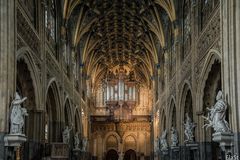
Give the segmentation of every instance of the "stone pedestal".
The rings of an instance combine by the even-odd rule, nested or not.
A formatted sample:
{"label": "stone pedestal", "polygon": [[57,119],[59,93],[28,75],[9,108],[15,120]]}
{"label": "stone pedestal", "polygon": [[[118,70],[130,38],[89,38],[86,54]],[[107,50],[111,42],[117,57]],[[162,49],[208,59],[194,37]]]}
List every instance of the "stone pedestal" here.
{"label": "stone pedestal", "polygon": [[4,140],[4,145],[10,147],[17,147],[21,146],[22,143],[27,141],[27,137],[25,135],[21,134],[7,134],[9,135],[5,135]]}
{"label": "stone pedestal", "polygon": [[179,146],[171,146],[171,150],[174,152],[179,152],[180,149]]}
{"label": "stone pedestal", "polygon": [[10,155],[11,153],[11,156],[17,158],[15,159],[20,159],[21,155],[20,154],[20,147],[22,143],[27,141],[27,137],[25,135],[21,134],[7,134],[6,136],[5,134],[4,141],[4,146],[9,147],[8,150],[8,151],[12,150],[10,148],[14,149],[10,152],[12,153],[9,152]]}
{"label": "stone pedestal", "polygon": [[199,145],[197,143],[193,142],[189,143],[191,142],[185,144],[187,149],[187,154],[186,155],[188,158],[189,159],[199,160]]}
{"label": "stone pedestal", "polygon": [[76,148],[72,150],[73,152],[73,159],[76,160],[80,160],[81,154],[81,150],[78,148]]}
{"label": "stone pedestal", "polygon": [[198,150],[199,145],[198,144],[193,142],[194,143],[186,143],[186,147],[189,147],[190,150]]}
{"label": "stone pedestal", "polygon": [[162,149],[161,151],[163,155],[168,155],[168,149]]}
{"label": "stone pedestal", "polygon": [[167,149],[162,149],[161,152],[161,156],[162,158],[160,159],[167,160],[169,159],[169,150]]}
{"label": "stone pedestal", "polygon": [[180,148],[179,146],[171,146],[170,159],[173,160],[178,160],[180,156],[179,154]]}
{"label": "stone pedestal", "polygon": [[226,133],[214,133],[213,136],[212,140],[215,142],[219,143],[221,148],[225,153],[226,155],[228,154],[232,154],[233,152],[233,148],[234,144],[233,146],[234,141],[233,140],[234,136],[233,133],[228,133],[224,132]]}
{"label": "stone pedestal", "polygon": [[51,159],[59,159],[57,160],[64,159],[69,159],[69,144],[61,143],[51,143]]}
{"label": "stone pedestal", "polygon": [[81,160],[85,160],[87,157],[87,152],[82,150],[81,150],[80,154],[81,152],[80,157]]}
{"label": "stone pedestal", "polygon": [[73,149],[73,151],[74,153],[81,152],[80,148],[75,148],[77,149]]}

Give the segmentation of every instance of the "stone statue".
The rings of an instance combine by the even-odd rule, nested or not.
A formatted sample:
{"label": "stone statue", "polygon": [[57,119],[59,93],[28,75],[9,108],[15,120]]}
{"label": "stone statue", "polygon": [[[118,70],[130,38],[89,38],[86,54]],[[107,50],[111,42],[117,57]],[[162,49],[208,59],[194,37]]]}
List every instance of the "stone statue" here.
{"label": "stone statue", "polygon": [[87,138],[83,138],[82,141],[82,151],[86,151],[87,143]]}
{"label": "stone statue", "polygon": [[10,121],[11,125],[10,130],[10,134],[22,134],[22,130],[24,125],[24,120],[25,116],[28,116],[27,110],[26,109],[21,107],[21,104],[28,98],[26,97],[25,97],[21,99],[20,95],[16,92],[15,95],[15,99],[12,101],[11,106],[11,110]]}
{"label": "stone statue", "polygon": [[178,144],[178,136],[177,131],[173,126],[171,129],[171,138],[172,144],[171,145],[172,147],[176,147]]}
{"label": "stone statue", "polygon": [[161,137],[160,138],[161,150],[167,150],[168,149],[167,138],[167,131],[166,128],[163,132]]}
{"label": "stone statue", "polygon": [[193,142],[194,140],[194,136],[193,132],[195,127],[196,127],[196,124],[192,122],[191,118],[189,116],[187,112],[186,115],[186,123],[184,124],[184,128],[185,130],[184,131],[186,138],[185,142]]}
{"label": "stone statue", "polygon": [[78,132],[76,132],[74,138],[74,147],[75,149],[79,149],[79,145],[80,141],[79,139]]}
{"label": "stone statue", "polygon": [[63,143],[68,144],[69,144],[70,136],[70,131],[72,130],[72,126],[70,129],[68,126],[66,126],[62,133]]}
{"label": "stone statue", "polygon": [[208,123],[203,126],[203,128],[205,127],[207,128],[212,126],[215,132],[215,133],[222,132],[231,132],[228,122],[225,119],[226,115],[227,105],[223,99],[223,96],[222,91],[219,91],[216,97],[216,101],[217,101],[213,107],[211,108],[207,108],[208,112],[208,117],[202,116]]}

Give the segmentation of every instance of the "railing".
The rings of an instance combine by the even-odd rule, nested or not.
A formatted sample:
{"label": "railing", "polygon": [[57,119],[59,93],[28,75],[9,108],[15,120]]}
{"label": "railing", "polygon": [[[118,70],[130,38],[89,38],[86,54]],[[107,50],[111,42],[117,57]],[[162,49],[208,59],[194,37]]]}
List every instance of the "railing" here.
{"label": "railing", "polygon": [[51,159],[68,159],[69,157],[69,146],[68,144],[60,143],[52,143],[51,146]]}
{"label": "railing", "polygon": [[117,119],[112,115],[94,115],[96,116],[91,116],[91,122],[112,122],[127,121],[149,121],[150,123],[151,119],[151,116],[149,115],[131,115],[131,118],[129,119],[120,119],[122,120]]}

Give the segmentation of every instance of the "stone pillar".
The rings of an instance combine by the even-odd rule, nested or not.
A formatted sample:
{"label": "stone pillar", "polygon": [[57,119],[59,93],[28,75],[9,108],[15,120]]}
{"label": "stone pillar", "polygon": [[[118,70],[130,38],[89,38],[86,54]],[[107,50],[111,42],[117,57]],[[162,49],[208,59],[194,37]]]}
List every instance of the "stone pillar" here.
{"label": "stone pillar", "polygon": [[95,160],[97,157],[97,138],[93,140],[93,155],[92,155]]}
{"label": "stone pillar", "polygon": [[16,31],[15,16],[15,1],[9,0],[11,1],[1,0],[0,1],[0,111],[1,109],[0,116],[0,159],[4,159],[4,143],[3,141],[4,135],[9,131],[8,120],[10,103],[14,96],[16,83],[15,85],[15,81],[15,42],[16,40],[15,35]]}
{"label": "stone pillar", "polygon": [[220,3],[221,33],[222,44],[222,68],[223,90],[225,97],[225,99],[229,105],[229,116],[230,126],[234,133],[234,154],[240,155],[239,147],[240,141],[239,143],[240,137],[239,131],[240,129],[240,114],[239,116],[240,111],[239,107],[240,99],[240,80],[239,82],[240,76],[240,36],[240,0],[221,0]]}

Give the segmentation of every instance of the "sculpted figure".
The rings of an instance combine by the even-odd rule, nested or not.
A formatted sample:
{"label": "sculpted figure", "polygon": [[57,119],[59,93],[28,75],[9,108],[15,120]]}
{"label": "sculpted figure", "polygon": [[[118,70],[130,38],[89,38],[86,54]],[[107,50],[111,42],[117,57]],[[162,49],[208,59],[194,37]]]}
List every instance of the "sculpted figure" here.
{"label": "sculpted figure", "polygon": [[83,138],[82,141],[82,151],[86,151],[87,143],[87,138]]}
{"label": "sculpted figure", "polygon": [[225,119],[226,115],[227,105],[223,99],[223,96],[222,91],[219,91],[216,97],[216,101],[217,101],[213,107],[211,108],[207,108],[208,112],[208,117],[202,116],[208,123],[203,126],[203,128],[206,127],[206,128],[213,127],[215,133],[220,132],[231,132],[228,122]]}
{"label": "sculpted figure", "polygon": [[160,138],[161,150],[166,150],[168,148],[167,139],[167,131],[166,128],[163,132],[161,137]]}
{"label": "sculpted figure", "polygon": [[184,129],[185,129],[184,131],[186,138],[185,142],[193,142],[194,140],[194,138],[193,131],[196,126],[196,124],[192,122],[191,118],[189,116],[187,112],[186,114],[186,121],[184,125]]}
{"label": "sculpted figure", "polygon": [[173,126],[171,129],[171,138],[172,144],[171,145],[172,147],[176,147],[178,143],[178,136],[177,131]]}
{"label": "sculpted figure", "polygon": [[70,129],[68,126],[66,126],[62,133],[63,143],[69,144],[70,136],[70,131],[72,130],[72,126]]}
{"label": "sculpted figure", "polygon": [[78,132],[76,132],[74,138],[74,147],[75,149],[79,149],[79,144],[80,140],[79,139]]}
{"label": "sculpted figure", "polygon": [[154,140],[154,150],[156,153],[159,149],[159,138],[157,137],[158,138]]}
{"label": "sculpted figure", "polygon": [[25,116],[28,116],[27,110],[26,109],[21,107],[21,104],[28,98],[26,97],[25,97],[21,99],[20,95],[16,92],[15,95],[15,99],[12,101],[11,106],[12,111],[11,109],[10,121],[11,125],[10,130],[10,134],[22,134],[22,130],[24,125],[24,120]]}

